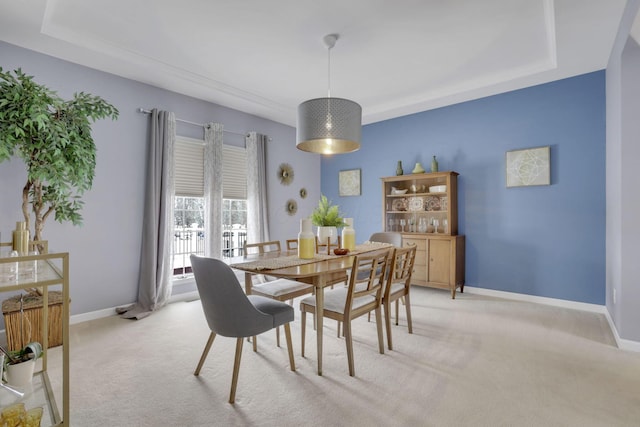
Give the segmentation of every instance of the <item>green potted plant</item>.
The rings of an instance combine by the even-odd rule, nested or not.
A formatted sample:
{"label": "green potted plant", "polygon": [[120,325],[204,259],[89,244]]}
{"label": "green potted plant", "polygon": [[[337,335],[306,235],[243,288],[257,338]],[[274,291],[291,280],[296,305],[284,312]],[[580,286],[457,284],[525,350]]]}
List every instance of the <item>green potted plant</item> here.
{"label": "green potted plant", "polygon": [[313,211],[311,215],[312,223],[318,227],[318,241],[326,243],[327,239],[331,237],[331,243],[335,243],[337,239],[338,233],[337,228],[345,226],[345,223],[342,215],[339,211],[339,207],[335,205],[325,196],[321,195],[318,205]]}
{"label": "green potted plant", "polygon": [[82,225],[81,206],[81,195],[92,187],[96,161],[96,148],[91,133],[91,122],[109,117],[115,120],[118,116],[118,110],[101,98],[82,92],[74,94],[71,100],[65,101],[49,88],[34,82],[33,77],[23,73],[21,69],[5,73],[0,66],[0,163],[16,156],[24,161],[27,171],[27,181],[21,190],[22,210],[27,230],[31,230],[31,215],[34,219],[33,230],[30,234],[31,240],[42,240],[42,230],[48,218],[53,215],[58,222],[70,221],[75,225]]}
{"label": "green potted plant", "polygon": [[0,349],[4,355],[3,367],[6,373],[6,380],[9,385],[19,387],[23,387],[31,383],[35,366],[35,361],[42,356],[42,345],[38,342],[31,342],[21,349],[13,351],[7,351],[0,345]]}

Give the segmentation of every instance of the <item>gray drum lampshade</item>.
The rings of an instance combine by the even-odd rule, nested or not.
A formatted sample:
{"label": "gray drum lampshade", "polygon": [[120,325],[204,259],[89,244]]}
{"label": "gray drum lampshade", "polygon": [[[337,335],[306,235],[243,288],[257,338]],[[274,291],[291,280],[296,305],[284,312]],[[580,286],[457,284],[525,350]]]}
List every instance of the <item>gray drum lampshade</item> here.
{"label": "gray drum lampshade", "polygon": [[357,151],[360,147],[361,133],[362,107],[357,103],[348,99],[330,97],[313,99],[303,102],[298,106],[297,125],[297,148],[304,151],[325,154],[347,153]]}

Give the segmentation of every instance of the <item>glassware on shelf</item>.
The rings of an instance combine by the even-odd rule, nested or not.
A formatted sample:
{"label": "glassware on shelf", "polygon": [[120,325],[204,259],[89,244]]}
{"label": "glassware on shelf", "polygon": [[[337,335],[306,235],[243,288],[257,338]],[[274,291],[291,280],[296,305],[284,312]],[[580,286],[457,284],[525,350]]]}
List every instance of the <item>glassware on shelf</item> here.
{"label": "glassware on shelf", "polygon": [[402,228],[402,232],[405,232],[406,220],[404,219],[400,219],[400,225]]}
{"label": "glassware on shelf", "polygon": [[443,231],[446,235],[448,232],[448,223],[447,219],[443,219],[443,227],[444,229]]}
{"label": "glassware on shelf", "polygon": [[438,219],[434,219],[433,221],[434,229],[434,233],[438,234],[439,221]]}
{"label": "glassware on shelf", "polygon": [[426,218],[420,218],[419,221],[418,228],[418,232],[422,233],[426,233],[427,231],[427,225]]}
{"label": "glassware on shelf", "polygon": [[393,232],[394,230],[395,220],[393,219],[389,219],[388,222],[388,231]]}

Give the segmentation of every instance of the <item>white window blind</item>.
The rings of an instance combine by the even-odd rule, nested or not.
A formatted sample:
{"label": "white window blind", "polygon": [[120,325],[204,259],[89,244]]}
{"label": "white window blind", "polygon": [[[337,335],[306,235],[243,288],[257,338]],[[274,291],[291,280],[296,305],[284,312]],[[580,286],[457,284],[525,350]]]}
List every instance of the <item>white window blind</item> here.
{"label": "white window blind", "polygon": [[246,149],[240,147],[224,145],[223,148],[223,198],[228,199],[247,199],[247,170]]}
{"label": "white window blind", "polygon": [[204,174],[204,142],[200,140],[182,137],[176,137],[174,149],[174,157],[175,195],[189,197],[204,197],[204,192],[203,178]]}
{"label": "white window blind", "polygon": [[[183,137],[176,137],[174,157],[175,165],[175,195],[189,197],[204,197],[204,141]],[[246,148],[223,145],[223,198],[232,199],[246,199],[247,185]]]}

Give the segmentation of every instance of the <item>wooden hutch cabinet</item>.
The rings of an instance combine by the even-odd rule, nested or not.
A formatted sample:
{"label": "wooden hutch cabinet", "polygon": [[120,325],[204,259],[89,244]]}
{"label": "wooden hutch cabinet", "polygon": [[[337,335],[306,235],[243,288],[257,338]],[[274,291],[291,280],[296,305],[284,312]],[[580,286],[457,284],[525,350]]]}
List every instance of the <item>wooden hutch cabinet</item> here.
{"label": "wooden hutch cabinet", "polygon": [[383,216],[383,230],[402,233],[403,245],[416,245],[417,249],[415,266],[412,278],[412,284],[450,290],[453,299],[458,287],[462,293],[464,289],[465,238],[458,233],[457,184],[458,172],[441,172],[403,175],[382,178]]}

